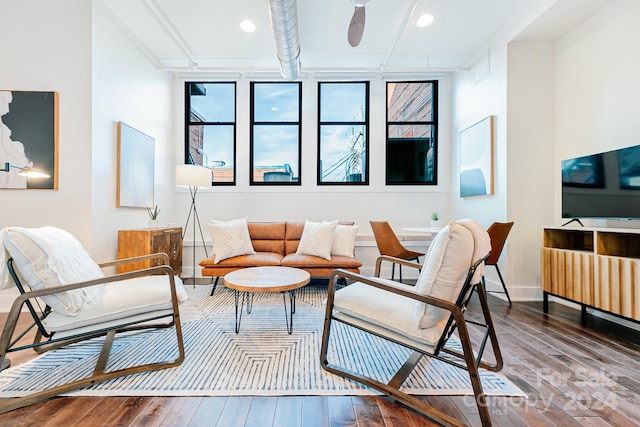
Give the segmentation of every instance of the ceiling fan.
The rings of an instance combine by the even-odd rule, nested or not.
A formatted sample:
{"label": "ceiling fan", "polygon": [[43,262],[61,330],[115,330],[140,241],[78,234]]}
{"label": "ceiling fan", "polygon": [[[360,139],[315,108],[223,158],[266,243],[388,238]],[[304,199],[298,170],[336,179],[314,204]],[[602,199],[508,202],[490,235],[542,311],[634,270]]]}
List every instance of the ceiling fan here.
{"label": "ceiling fan", "polygon": [[354,6],[354,12],[349,25],[348,30],[348,41],[351,46],[354,47],[358,46],[361,40],[364,31],[365,19],[365,6],[370,0],[350,0]]}

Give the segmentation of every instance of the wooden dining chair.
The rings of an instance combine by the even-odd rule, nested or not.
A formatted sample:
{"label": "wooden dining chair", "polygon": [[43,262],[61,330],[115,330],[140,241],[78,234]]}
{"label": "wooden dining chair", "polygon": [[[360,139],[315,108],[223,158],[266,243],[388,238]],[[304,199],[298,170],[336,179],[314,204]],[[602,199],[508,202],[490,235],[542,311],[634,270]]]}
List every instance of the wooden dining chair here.
{"label": "wooden dining chair", "polygon": [[[512,303],[504,280],[498,265],[498,261],[503,249],[510,231],[514,224],[514,222],[509,222],[505,223],[499,222],[495,222],[487,229],[491,242],[491,250],[488,258],[485,263],[486,266],[494,266],[497,272],[504,291],[487,291],[485,292],[503,293],[507,296],[510,307]],[[483,283],[484,281],[484,275],[483,277]]]}
{"label": "wooden dining chair", "polygon": [[[419,257],[424,256],[425,253],[408,250],[403,246],[387,221],[370,221],[371,226],[376,242],[379,251],[381,256],[389,256],[409,261],[419,261]],[[402,264],[399,264],[399,271],[400,277],[399,281],[402,282]],[[395,262],[392,266],[392,272],[391,279],[394,279]]]}

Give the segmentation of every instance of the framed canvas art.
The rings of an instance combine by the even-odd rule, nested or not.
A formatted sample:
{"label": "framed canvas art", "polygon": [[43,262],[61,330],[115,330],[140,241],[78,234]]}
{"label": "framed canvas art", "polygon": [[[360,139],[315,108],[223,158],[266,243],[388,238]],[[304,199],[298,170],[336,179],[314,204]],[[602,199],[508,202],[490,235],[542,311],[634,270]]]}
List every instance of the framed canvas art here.
{"label": "framed canvas art", "polygon": [[[0,90],[0,189],[50,189],[57,190],[58,186],[58,92],[24,91],[12,91]],[[18,175],[26,169],[40,171],[40,176],[34,178]]]}
{"label": "framed canvas art", "polygon": [[493,152],[494,116],[489,116],[484,119],[468,127],[460,132],[460,197],[466,197],[493,194],[493,177],[494,173]]}
{"label": "framed canvas art", "polygon": [[117,175],[117,194],[116,207],[136,207],[145,208],[154,206],[154,173],[155,139],[122,122],[117,122],[117,164],[118,168]]}

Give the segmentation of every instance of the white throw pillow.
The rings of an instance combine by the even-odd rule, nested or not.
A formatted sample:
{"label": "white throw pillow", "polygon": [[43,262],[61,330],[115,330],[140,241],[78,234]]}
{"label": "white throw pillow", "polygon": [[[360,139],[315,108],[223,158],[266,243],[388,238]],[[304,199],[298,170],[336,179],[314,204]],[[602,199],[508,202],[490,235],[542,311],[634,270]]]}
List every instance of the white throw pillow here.
{"label": "white throw pillow", "polygon": [[[472,233],[464,226],[452,221],[438,233],[429,247],[422,270],[417,280],[415,290],[419,293],[454,302],[458,295],[465,280],[472,262],[472,255],[474,251],[474,239]],[[431,305],[416,303],[416,314],[419,327],[425,329],[434,326],[450,313],[449,312]]]}
{"label": "white throw pillow", "polygon": [[[46,226],[39,228],[32,228],[10,227],[3,229],[1,233],[2,242],[13,260],[18,271],[32,290],[48,288],[104,277],[104,273],[84,249],[78,240],[72,235],[64,230],[54,227]],[[58,313],[75,316],[81,308],[96,303],[104,293],[103,284],[87,288],[68,291],[42,297],[43,301]]]}
{"label": "white throw pillow", "polygon": [[354,257],[354,250],[356,238],[359,226],[357,225],[344,225],[338,224],[335,229],[334,238],[331,250],[331,255],[346,256]]}
{"label": "white throw pillow", "polygon": [[256,253],[252,245],[248,229],[247,218],[242,218],[224,222],[222,221],[211,220],[207,225],[213,242],[214,260],[214,264],[226,259],[236,256]]}
{"label": "white throw pillow", "polygon": [[334,239],[336,226],[338,225],[338,221],[320,223],[306,220],[296,254],[301,254],[317,256],[331,261],[331,251]]}

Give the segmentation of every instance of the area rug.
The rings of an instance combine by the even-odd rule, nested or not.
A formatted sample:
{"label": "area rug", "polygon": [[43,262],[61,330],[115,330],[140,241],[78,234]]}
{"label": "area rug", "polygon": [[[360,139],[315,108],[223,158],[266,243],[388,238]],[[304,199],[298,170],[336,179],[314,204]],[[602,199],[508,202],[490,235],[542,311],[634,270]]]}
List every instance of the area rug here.
{"label": "area rug", "polygon": [[[186,287],[191,299],[181,305],[186,356],[182,366],[165,370],[138,374],[102,383],[68,394],[78,396],[208,396],[363,395],[379,394],[371,389],[321,370],[319,359],[327,285],[309,285],[298,291],[292,335],[287,334],[281,294],[255,294],[252,313],[243,315],[239,334],[235,334],[235,313],[233,292],[223,286],[217,289],[214,296],[209,296],[210,286]],[[0,372],[0,397],[15,397],[82,377],[92,370],[100,348],[100,342],[79,344],[47,353],[27,363]],[[345,327],[336,322],[329,361],[338,360],[386,382],[409,355],[408,351],[396,345],[354,329]],[[422,362],[405,383],[404,390],[411,394],[426,395],[472,395],[468,372],[436,360],[423,358]],[[132,360],[148,363],[177,354],[174,335],[171,330],[151,333],[135,333],[115,340],[108,370],[126,366]],[[481,381],[487,395],[526,396],[502,374],[481,370]]]}

